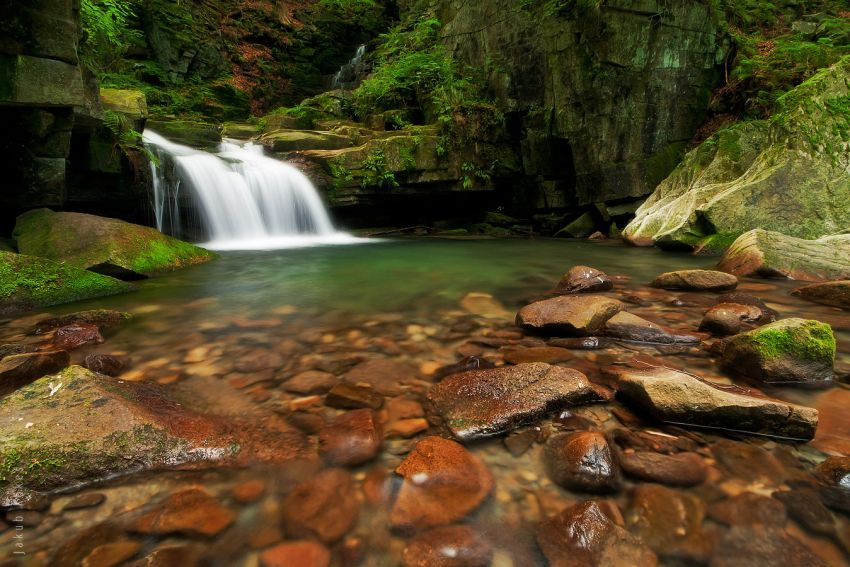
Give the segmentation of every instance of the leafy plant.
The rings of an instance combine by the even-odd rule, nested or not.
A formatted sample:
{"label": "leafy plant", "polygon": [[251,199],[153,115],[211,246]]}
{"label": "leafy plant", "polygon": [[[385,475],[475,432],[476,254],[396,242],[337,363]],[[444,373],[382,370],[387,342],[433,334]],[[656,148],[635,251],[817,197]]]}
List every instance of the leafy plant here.
{"label": "leafy plant", "polygon": [[383,188],[392,188],[400,186],[393,171],[388,168],[386,157],[382,149],[376,149],[363,160],[363,167],[367,172],[362,181],[362,187],[377,186]]}
{"label": "leafy plant", "polygon": [[113,70],[120,62],[132,42],[141,38],[141,34],[130,27],[130,21],[136,16],[131,3],[124,0],[82,0],[80,10],[82,27],[84,35],[80,50],[80,56],[83,64],[97,74]]}

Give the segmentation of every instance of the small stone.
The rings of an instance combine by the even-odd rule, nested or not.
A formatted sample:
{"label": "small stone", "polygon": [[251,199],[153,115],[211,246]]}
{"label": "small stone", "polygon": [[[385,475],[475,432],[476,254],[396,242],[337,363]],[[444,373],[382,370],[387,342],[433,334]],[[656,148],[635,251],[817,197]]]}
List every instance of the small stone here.
{"label": "small stone", "polygon": [[510,318],[510,312],[497,300],[491,294],[471,292],[466,294],[460,303],[461,308],[469,313],[488,318],[497,318],[506,319]]}
{"label": "small stone", "polygon": [[91,354],[86,356],[83,366],[91,371],[108,376],[118,376],[122,372],[126,365],[124,361],[121,357],[105,354]]}
{"label": "small stone", "polygon": [[284,361],[283,357],[278,353],[265,349],[257,349],[239,358],[234,362],[233,369],[237,372],[248,373],[252,373],[270,369],[274,370],[279,368],[283,365]]}
{"label": "small stone", "polygon": [[297,374],[282,384],[282,386],[286,391],[298,394],[306,395],[313,394],[326,394],[337,382],[336,377],[331,373],[313,370]]}
{"label": "small stone", "polygon": [[596,295],[565,295],[532,303],[520,309],[516,317],[516,325],[526,330],[556,335],[579,336],[586,336],[595,334],[602,330],[606,322],[623,309],[623,304],[616,300]]}
{"label": "small stone", "polygon": [[556,435],[550,438],[546,446],[546,462],[550,477],[555,483],[571,490],[598,493],[616,492],[622,487],[622,476],[613,452],[604,435],[600,433],[587,431]]}
{"label": "small stone", "polygon": [[707,479],[707,468],[702,459],[697,453],[685,452],[672,455],[664,455],[652,452],[640,451],[637,452],[623,452],[620,456],[620,463],[624,471],[631,476],[643,480],[673,486],[679,486],[686,487],[699,485]]}
{"label": "small stone", "polygon": [[700,325],[699,330],[722,336],[729,335],[734,335],[757,327],[763,319],[763,312],[756,306],[731,303],[723,303],[714,306],[706,312]]}
{"label": "small stone", "polygon": [[164,535],[180,533],[204,536],[213,536],[220,533],[234,521],[236,516],[234,512],[221,504],[214,498],[201,489],[191,488],[174,494],[148,508],[129,527],[130,531],[153,535]]}
{"label": "small stone", "polygon": [[493,477],[485,465],[475,456],[458,443],[438,437],[426,437],[417,443],[404,461],[397,467],[396,472],[404,478],[391,512],[390,520],[393,526],[399,528],[426,528],[449,524],[459,520],[478,507],[487,497],[493,489]]}
{"label": "small stone", "polygon": [[708,270],[685,270],[681,271],[669,272],[660,275],[652,282],[651,286],[669,290],[706,291],[721,292],[733,290],[738,284],[738,279],[734,275],[724,272]]}
{"label": "small stone", "polygon": [[36,325],[33,332],[36,334],[42,334],[61,327],[79,324],[87,324],[94,325],[102,329],[113,327],[118,325],[130,319],[130,314],[113,310],[101,309],[96,309],[68,314],[66,315],[44,319],[39,321]]}
{"label": "small stone", "polygon": [[370,408],[374,410],[380,409],[384,402],[384,397],[369,386],[347,382],[338,382],[328,393],[325,398],[325,402],[328,406],[341,409],[363,409]]}
{"label": "small stone", "polygon": [[606,291],[613,289],[613,282],[605,273],[588,266],[574,266],[565,274],[555,288],[556,292],[565,294],[582,293],[594,293]]}
{"label": "small stone", "polygon": [[326,547],[319,543],[312,541],[290,541],[278,545],[263,552],[260,556],[260,562],[263,567],[329,567],[331,560],[331,553]]}
{"label": "small stone", "polygon": [[527,452],[538,439],[539,432],[533,429],[523,429],[525,430],[511,432],[503,439],[503,443],[513,457],[518,457]]}
{"label": "small stone", "polygon": [[82,567],[113,567],[122,563],[134,556],[142,546],[140,542],[128,541],[111,542],[97,547],[82,561]]}
{"label": "small stone", "polygon": [[62,511],[69,511],[95,507],[101,505],[106,500],[106,496],[102,493],[90,492],[76,496],[62,507]]}
{"label": "small stone", "polygon": [[784,567],[827,567],[827,564],[798,540],[781,528],[761,525],[735,526],[724,533],[717,545],[710,563],[711,567],[762,567],[768,565],[780,565]]}
{"label": "small stone", "polygon": [[361,409],[344,413],[331,420],[319,435],[319,452],[330,466],[352,466],[361,464],[373,459],[379,454],[383,443],[383,429],[373,411],[368,409]]}
{"label": "small stone", "polygon": [[57,372],[70,364],[70,357],[67,351],[43,351],[41,352],[27,353],[8,356],[0,360],[0,395],[7,394],[43,376]]}
{"label": "small stone", "polygon": [[414,436],[427,430],[430,426],[429,422],[423,418],[414,418],[410,419],[403,419],[390,422],[386,429],[386,436],[389,438],[409,438]]}
{"label": "small stone", "polygon": [[702,524],[705,514],[704,505],[700,499],[690,494],[657,485],[648,484],[638,486],[633,489],[631,503],[626,517],[627,527],[661,557],[702,562],[706,561],[710,555],[712,546],[707,534],[702,531]]}
{"label": "small stone", "polygon": [[386,400],[385,408],[387,413],[387,420],[390,421],[413,418],[420,418],[425,416],[425,412],[421,404],[414,400],[400,396]]}
{"label": "small stone", "polygon": [[503,355],[506,362],[516,365],[517,364],[539,362],[554,364],[561,362],[568,362],[576,357],[570,350],[563,348],[548,346],[544,347],[532,347],[528,348],[518,347],[506,347],[500,350]]}
{"label": "small stone", "polygon": [[353,384],[362,384],[370,386],[377,392],[389,396],[402,394],[401,383],[419,377],[417,368],[405,362],[390,358],[379,358],[365,361],[356,365],[342,376],[343,380]]}
{"label": "small stone", "polygon": [[256,479],[241,483],[233,487],[231,493],[235,501],[242,504],[246,504],[256,502],[262,496],[266,489],[266,482],[260,479]]}
{"label": "small stone", "polygon": [[413,538],[404,549],[402,557],[402,566],[407,567],[489,567],[492,557],[492,548],[485,538],[469,526],[460,525],[435,528],[425,532]]}
{"label": "small stone", "polygon": [[319,415],[303,412],[296,412],[288,417],[288,422],[301,431],[309,435],[313,435],[319,433],[325,426],[325,420]]}
{"label": "small stone", "polygon": [[87,345],[104,343],[104,339],[100,332],[99,328],[95,325],[83,323],[79,323],[58,328],[55,332],[52,342],[53,346],[58,350],[73,350]]}
{"label": "small stone", "polygon": [[788,519],[784,505],[776,499],[749,492],[744,492],[730,498],[712,504],[708,510],[709,517],[716,521],[730,526],[741,525],[755,525],[774,526],[783,529]]}
{"label": "small stone", "polygon": [[836,533],[835,519],[832,514],[821,501],[819,494],[815,489],[802,488],[789,491],[774,492],[772,496],[784,504],[789,516],[814,534],[831,536]]}
{"label": "small stone", "polygon": [[296,537],[315,538],[325,543],[331,543],[340,539],[351,530],[358,517],[359,505],[355,495],[354,485],[350,475],[342,469],[326,469],[311,479],[296,486],[283,502],[283,519],[286,533]]}

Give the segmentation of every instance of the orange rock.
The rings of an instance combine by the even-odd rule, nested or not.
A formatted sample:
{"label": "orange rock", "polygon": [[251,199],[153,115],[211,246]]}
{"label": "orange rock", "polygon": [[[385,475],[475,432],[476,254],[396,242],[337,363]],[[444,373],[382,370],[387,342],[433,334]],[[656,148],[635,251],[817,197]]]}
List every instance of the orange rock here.
{"label": "orange rock", "polygon": [[[351,529],[357,519],[359,508],[352,479],[348,473],[341,469],[328,469],[316,475],[313,479],[296,486],[283,502],[283,517],[286,533],[298,537],[315,538],[327,543],[339,540]],[[301,565],[296,562],[291,565]]]}
{"label": "orange rock", "polygon": [[260,560],[263,567],[327,567],[330,563],[331,555],[328,549],[319,543],[311,541],[296,541],[283,543],[261,553]]}
{"label": "orange rock", "polygon": [[258,500],[266,490],[266,485],[265,481],[258,479],[254,479],[235,486],[232,490],[232,495],[235,500],[240,503],[251,503]]}
{"label": "orange rock", "polygon": [[235,520],[235,513],[222,505],[214,498],[199,488],[191,488],[173,494],[155,505],[148,511],[140,516],[130,527],[130,531],[155,535],[162,535],[176,533],[186,533],[194,535],[211,536],[218,534],[230,525]]}

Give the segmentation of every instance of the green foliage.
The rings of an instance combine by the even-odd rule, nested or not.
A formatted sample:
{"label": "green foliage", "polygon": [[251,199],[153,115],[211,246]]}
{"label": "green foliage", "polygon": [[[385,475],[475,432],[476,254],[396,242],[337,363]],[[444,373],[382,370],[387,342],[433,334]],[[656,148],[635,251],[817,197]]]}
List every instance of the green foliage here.
{"label": "green foliage", "polygon": [[80,8],[81,21],[84,37],[80,47],[80,56],[84,65],[97,74],[103,73],[114,69],[118,66],[131,43],[140,39],[142,35],[128,25],[135,15],[132,3],[125,0],[82,0]]}
{"label": "green foliage", "polygon": [[366,174],[363,178],[362,183],[363,187],[377,186],[383,188],[392,188],[400,186],[393,171],[388,167],[386,157],[382,149],[377,149],[367,156],[364,160],[362,166],[366,170]]}

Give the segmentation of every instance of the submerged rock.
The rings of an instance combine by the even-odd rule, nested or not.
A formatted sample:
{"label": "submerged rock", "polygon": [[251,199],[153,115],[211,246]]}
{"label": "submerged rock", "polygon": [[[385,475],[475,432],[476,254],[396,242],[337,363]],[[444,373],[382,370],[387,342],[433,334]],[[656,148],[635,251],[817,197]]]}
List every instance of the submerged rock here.
{"label": "submerged rock", "polygon": [[721,303],[709,309],[705,314],[698,329],[717,335],[733,335],[756,327],[760,324],[767,322],[761,309],[754,305],[745,305],[734,303]]}
{"label": "submerged rock", "polygon": [[657,324],[625,311],[621,311],[605,323],[605,336],[630,341],[663,344],[696,344],[700,343],[700,338],[692,335],[677,334]]}
{"label": "submerged rock", "polygon": [[87,355],[82,366],[94,372],[108,376],[118,376],[122,371],[126,365],[125,358],[106,354],[93,354]]}
{"label": "submerged rock", "polygon": [[728,339],[724,348],[721,363],[729,371],[768,383],[791,385],[829,385],[834,379],[833,367],[836,349],[835,337],[829,325],[818,321],[792,318],[778,321]]}
{"label": "submerged rock", "polygon": [[137,225],[114,219],[79,213],[55,212],[48,209],[36,209],[18,217],[13,234],[21,253],[46,258],[80,268],[124,279],[135,279],[208,261],[215,257],[213,253],[188,243],[166,236],[153,228]]}
{"label": "submerged rock", "polygon": [[0,395],[7,394],[46,375],[54,373],[69,365],[70,359],[68,352],[60,350],[17,354],[4,357],[0,362]]}
{"label": "submerged rock", "polygon": [[712,549],[712,542],[702,528],[705,511],[703,502],[692,494],[652,484],[646,484],[635,487],[632,492],[631,502],[626,514],[626,523],[630,531],[638,537],[663,558],[672,558],[703,563],[708,559]]}
{"label": "submerged rock", "polygon": [[723,292],[737,288],[738,281],[735,276],[720,271],[704,270],[681,270],[683,271],[668,272],[660,275],[650,284],[654,287],[670,290],[704,291]]}
{"label": "submerged rock", "polygon": [[363,409],[370,408],[375,410],[380,409],[384,402],[384,397],[368,385],[354,384],[348,382],[342,381],[333,386],[327,394],[325,400],[327,406],[342,409]]}
{"label": "submerged rock", "polygon": [[613,283],[609,277],[604,273],[591,267],[578,265],[571,268],[562,278],[557,285],[555,289],[557,293],[567,294],[582,293],[592,293],[613,290]]}
{"label": "submerged rock", "polygon": [[785,567],[827,567],[827,563],[813,553],[802,543],[791,535],[782,527],[754,525],[750,526],[735,526],[725,532],[718,543],[710,563],[710,567],[761,567],[765,565],[781,565]]}
{"label": "submerged rock", "polygon": [[595,432],[586,431],[557,435],[549,439],[546,446],[546,462],[550,477],[557,484],[572,490],[599,493],[616,492],[622,487],[622,476],[618,462],[604,434]]}
{"label": "submerged rock", "polygon": [[72,313],[56,317],[52,317],[40,320],[36,324],[33,332],[36,334],[42,334],[61,327],[79,324],[85,324],[96,325],[101,331],[118,325],[130,319],[133,316],[129,313],[106,309],[96,309]]}
{"label": "submerged rock", "polygon": [[655,553],[622,526],[623,518],[613,502],[589,500],[565,509],[560,513],[541,522],[536,533],[536,540],[551,567],[656,567],[657,559]]}
{"label": "submerged rock", "polygon": [[351,466],[361,464],[375,458],[380,452],[383,442],[383,429],[374,412],[368,409],[361,409],[348,412],[336,417],[328,423],[319,435],[319,452],[330,465]]}
{"label": "submerged rock", "polygon": [[655,482],[670,486],[679,486],[686,487],[699,485],[707,479],[707,468],[702,459],[697,453],[689,452],[684,452],[672,455],[667,455],[646,451],[625,451],[619,454],[619,461],[622,468],[628,475],[649,482]]}
{"label": "submerged rock", "polygon": [[539,419],[548,413],[573,405],[600,400],[600,395],[584,374],[574,370],[542,363],[529,363],[515,366],[469,371],[449,376],[429,390],[428,398],[456,438],[464,441],[496,435]]}
{"label": "submerged rock", "polygon": [[331,552],[319,542],[303,540],[305,541],[289,541],[282,543],[263,551],[259,558],[263,567],[328,567],[331,562]]}
{"label": "submerged rock", "polygon": [[623,304],[615,299],[594,295],[566,295],[532,303],[520,309],[516,317],[516,324],[526,330],[554,334],[565,334],[569,336],[586,336],[596,334],[603,328],[605,323],[624,308]]}
{"label": "submerged rock", "polygon": [[403,567],[487,567],[491,564],[492,554],[492,548],[489,542],[472,528],[464,525],[458,525],[435,528],[412,538],[403,551],[402,562]]}
{"label": "submerged rock", "polygon": [[742,277],[749,276],[776,277],[807,281],[850,279],[850,233],[823,237],[817,240],[807,240],[761,229],[756,229],[743,234],[732,244],[718,263],[717,269]]}
{"label": "submerged rock", "polygon": [[52,342],[53,347],[60,350],[73,350],[87,345],[104,343],[104,339],[100,332],[99,328],[95,325],[84,323],[79,323],[58,328],[54,334]]}
{"label": "submerged rock", "polygon": [[775,436],[797,440],[809,440],[813,438],[817,429],[818,413],[816,409],[768,398],[756,397],[736,392],[734,388],[714,386],[689,374],[666,368],[632,369],[628,367],[609,370],[618,377],[618,394],[634,405],[663,421],[680,424]]}
{"label": "submerged rock", "polygon": [[296,486],[283,502],[283,520],[286,531],[291,536],[317,539],[325,543],[331,543],[338,540],[351,530],[357,520],[360,505],[356,497],[354,485],[350,474],[341,469],[326,469],[311,479]]}
{"label": "submerged rock", "polygon": [[850,309],[850,280],[843,280],[809,285],[796,289],[791,294],[813,302],[842,308],[843,309]]}
{"label": "submerged rock", "polygon": [[475,456],[458,443],[438,437],[426,437],[418,442],[405,460],[397,467],[396,472],[404,478],[391,512],[390,521],[394,527],[416,529],[446,525],[461,519],[481,505],[493,489],[493,477],[485,465]]}
{"label": "submerged rock", "polygon": [[0,251],[0,316],[59,304],[128,292],[136,289],[131,285],[116,279],[43,258],[21,254]]}
{"label": "submerged rock", "polygon": [[236,520],[236,512],[224,506],[209,494],[198,488],[190,488],[173,494],[161,501],[137,511],[131,511],[126,514],[131,518],[128,527],[129,531],[150,535],[158,535],[187,534],[197,536],[216,536]]}

